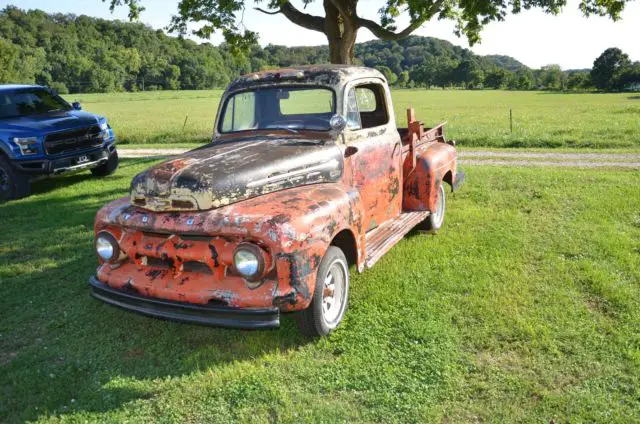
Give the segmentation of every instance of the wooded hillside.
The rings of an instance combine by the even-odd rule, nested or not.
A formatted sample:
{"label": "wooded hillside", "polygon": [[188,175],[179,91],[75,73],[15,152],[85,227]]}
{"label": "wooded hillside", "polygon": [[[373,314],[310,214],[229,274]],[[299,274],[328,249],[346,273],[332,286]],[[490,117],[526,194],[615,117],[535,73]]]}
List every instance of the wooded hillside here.
{"label": "wooded hillside", "polygon": [[[241,74],[264,69],[297,65],[329,63],[329,50],[327,46],[296,47],[254,45],[249,53],[235,57],[225,45],[217,46],[172,36],[142,24],[63,14],[50,15],[40,10],[24,11],[12,5],[0,11],[0,83],[36,83],[50,86],[61,92],[97,92],[187,89],[202,89],[223,87],[232,79]],[[412,36],[398,41],[372,41],[356,45],[356,62],[381,70],[392,84],[402,87],[438,87],[536,89],[583,89],[593,85],[588,71],[564,72],[555,64],[534,71],[509,56],[478,56],[469,50],[435,38]],[[620,87],[630,81],[628,76],[619,84],[610,86]]]}

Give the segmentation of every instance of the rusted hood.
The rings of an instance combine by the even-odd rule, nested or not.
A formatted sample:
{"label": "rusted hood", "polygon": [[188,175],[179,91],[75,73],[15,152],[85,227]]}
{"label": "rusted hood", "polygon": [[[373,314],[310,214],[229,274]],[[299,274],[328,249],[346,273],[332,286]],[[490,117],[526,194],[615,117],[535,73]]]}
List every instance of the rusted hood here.
{"label": "rusted hood", "polygon": [[268,193],[303,185],[337,181],[342,174],[343,162],[341,150],[333,143],[325,144],[308,140],[284,138],[253,138],[221,143],[213,143],[157,165],[134,177],[131,187],[131,200],[134,205],[156,211],[206,210],[223,206]]}

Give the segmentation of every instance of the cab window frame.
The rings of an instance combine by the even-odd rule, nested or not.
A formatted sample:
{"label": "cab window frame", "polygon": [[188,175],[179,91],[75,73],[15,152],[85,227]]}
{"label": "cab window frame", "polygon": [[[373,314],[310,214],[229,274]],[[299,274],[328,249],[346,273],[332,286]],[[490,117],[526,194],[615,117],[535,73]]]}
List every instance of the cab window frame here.
{"label": "cab window frame", "polygon": [[[389,124],[391,120],[388,108],[387,91],[383,82],[377,79],[357,81],[345,88],[346,93],[344,104],[345,117],[348,123],[347,130],[354,132],[385,126]],[[376,104],[376,108],[368,111],[361,111],[359,107],[357,89],[368,89],[373,93]],[[349,126],[349,114],[354,112],[349,102],[352,101],[354,96],[357,108],[359,127],[353,127]],[[357,122],[353,118],[351,122]]]}

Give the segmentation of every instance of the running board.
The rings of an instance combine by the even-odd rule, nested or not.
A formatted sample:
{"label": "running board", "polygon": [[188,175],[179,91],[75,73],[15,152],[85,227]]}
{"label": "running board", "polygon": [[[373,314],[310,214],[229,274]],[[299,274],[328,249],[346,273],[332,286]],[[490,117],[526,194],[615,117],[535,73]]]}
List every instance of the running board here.
{"label": "running board", "polygon": [[377,261],[418,224],[428,217],[430,213],[429,211],[421,211],[417,212],[411,212],[403,213],[398,217],[390,221],[388,221],[366,234],[366,249],[367,255],[365,259],[365,264],[367,268],[371,268]]}

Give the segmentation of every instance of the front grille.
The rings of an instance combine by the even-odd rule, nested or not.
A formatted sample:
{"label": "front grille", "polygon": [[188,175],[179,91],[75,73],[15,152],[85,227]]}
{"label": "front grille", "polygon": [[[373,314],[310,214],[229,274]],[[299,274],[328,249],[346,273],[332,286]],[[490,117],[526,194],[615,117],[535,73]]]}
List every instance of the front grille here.
{"label": "front grille", "polygon": [[53,133],[46,136],[44,143],[45,149],[48,154],[52,154],[68,153],[82,150],[93,147],[99,147],[102,143],[102,134],[99,125],[91,125],[93,126],[73,130]]}
{"label": "front grille", "polygon": [[[211,269],[204,263],[199,262],[195,261],[187,261],[183,263],[183,271],[188,272],[195,272],[205,274],[212,274]],[[172,269],[174,266],[173,260],[169,259],[158,258],[147,256],[146,259],[146,265],[153,268]]]}

